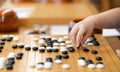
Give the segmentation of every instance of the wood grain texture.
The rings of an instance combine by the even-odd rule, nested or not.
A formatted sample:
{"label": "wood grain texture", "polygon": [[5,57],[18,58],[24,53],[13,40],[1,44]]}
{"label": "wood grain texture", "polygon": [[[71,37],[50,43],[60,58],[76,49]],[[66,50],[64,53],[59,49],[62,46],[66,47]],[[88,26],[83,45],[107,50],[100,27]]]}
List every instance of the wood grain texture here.
{"label": "wood grain texture", "polygon": [[[37,42],[34,42],[32,39],[35,37],[39,38],[40,36],[44,36],[42,35],[19,35],[20,39],[18,42],[13,42],[15,41],[10,42],[6,42],[6,43],[2,52],[1,54],[0,52],[0,57],[5,56],[3,57],[7,57],[7,55],[11,52],[15,52],[16,55],[19,52],[23,52],[24,54],[22,59],[21,60],[17,60],[15,59],[14,69],[12,70],[6,70],[6,69],[5,67],[2,71],[1,69],[0,72],[80,72],[78,71],[87,72],[120,72],[120,66],[119,68],[120,62],[120,61],[117,57],[113,50],[112,49],[103,37],[99,34],[95,34],[95,36],[100,43],[102,45],[98,46],[87,46],[91,52],[91,50],[97,50],[98,52],[98,54],[94,55],[90,52],[86,53],[81,49],[78,51],[74,43],[73,42],[74,49],[75,47],[75,52],[71,53],[71,52],[68,53],[70,57],[69,59],[62,59],[63,63],[61,64],[55,64],[53,61],[53,65],[51,69],[45,69],[39,70],[35,68],[31,68],[30,65],[30,63],[34,61],[35,63],[40,62],[41,62],[41,61],[45,63],[45,59],[48,57],[52,57],[54,62],[54,60],[55,56],[59,54],[61,54],[61,52],[56,53],[54,52],[50,53],[46,52],[45,53],[41,53],[38,51],[27,51],[24,49],[12,49],[12,44],[17,44],[22,42],[23,43],[26,45],[27,44],[31,45],[36,44],[39,46],[41,45]],[[95,59],[96,56],[101,56],[103,58],[102,62],[104,63],[105,67],[104,69],[88,69],[87,66],[83,67],[78,66],[77,61],[80,56],[82,56],[86,58],[87,59],[92,59],[95,64],[97,61]],[[64,64],[65,63],[70,64],[70,69],[66,69],[68,70],[62,68],[62,64]],[[63,35],[61,35],[57,36],[59,35],[53,36],[55,35],[51,36],[52,37],[63,37]],[[0,35],[1,38],[3,36],[1,35]]]}

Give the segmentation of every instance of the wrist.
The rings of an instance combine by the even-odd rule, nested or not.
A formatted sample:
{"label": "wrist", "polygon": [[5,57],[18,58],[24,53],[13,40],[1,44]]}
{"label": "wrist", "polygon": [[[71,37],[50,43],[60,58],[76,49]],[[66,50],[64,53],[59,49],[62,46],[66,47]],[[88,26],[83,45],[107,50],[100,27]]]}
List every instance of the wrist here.
{"label": "wrist", "polygon": [[96,27],[97,25],[97,20],[95,15],[91,16],[90,16],[84,19],[83,22],[87,22],[87,24],[89,24],[93,26],[94,28],[98,28]]}

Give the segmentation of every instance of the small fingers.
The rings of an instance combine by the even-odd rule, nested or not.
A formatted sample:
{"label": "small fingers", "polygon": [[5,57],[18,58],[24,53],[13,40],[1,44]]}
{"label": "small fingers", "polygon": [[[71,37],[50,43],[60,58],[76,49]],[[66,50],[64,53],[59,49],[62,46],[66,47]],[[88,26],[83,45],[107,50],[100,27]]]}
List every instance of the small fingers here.
{"label": "small fingers", "polygon": [[78,28],[77,24],[75,24],[72,29],[70,33],[71,38],[75,44],[76,37],[77,31],[78,33]]}
{"label": "small fingers", "polygon": [[91,32],[87,32],[84,36],[84,37],[81,42],[81,45],[85,44],[84,43],[91,34]]}
{"label": "small fingers", "polygon": [[78,48],[80,45],[81,40],[82,41],[83,36],[85,32],[85,30],[81,28],[77,34],[76,37],[76,44]]}

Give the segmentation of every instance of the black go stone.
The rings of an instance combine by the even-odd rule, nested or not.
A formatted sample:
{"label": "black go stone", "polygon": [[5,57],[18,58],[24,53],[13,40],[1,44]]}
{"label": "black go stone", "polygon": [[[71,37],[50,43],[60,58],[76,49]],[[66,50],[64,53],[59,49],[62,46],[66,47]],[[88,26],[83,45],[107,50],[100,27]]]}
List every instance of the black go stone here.
{"label": "black go stone", "polygon": [[98,54],[98,51],[94,50],[92,50],[91,53],[94,54]]}
{"label": "black go stone", "polygon": [[40,31],[40,34],[46,34],[46,31]]}
{"label": "black go stone", "polygon": [[69,57],[69,55],[68,54],[64,54],[62,57],[65,59],[68,59]]}
{"label": "black go stone", "polygon": [[65,43],[65,41],[61,41],[58,43]]}
{"label": "black go stone", "polygon": [[4,45],[6,43],[4,41],[0,41],[0,45]]}
{"label": "black go stone", "polygon": [[0,49],[0,54],[2,51],[2,49]]}
{"label": "black go stone", "polygon": [[47,38],[44,40],[48,41],[51,41],[51,38]]}
{"label": "black go stone", "polygon": [[25,51],[26,49],[27,51],[32,49],[30,48],[32,47],[25,47]]}
{"label": "black go stone", "polygon": [[16,62],[13,60],[9,60],[7,61],[13,64]]}
{"label": "black go stone", "polygon": [[66,51],[62,51],[62,54],[68,54],[68,52]]}
{"label": "black go stone", "polygon": [[23,53],[21,52],[16,55],[24,56],[23,55]]}
{"label": "black go stone", "polygon": [[43,64],[45,63],[41,62],[36,63],[38,64],[45,65]]}
{"label": "black go stone", "polygon": [[45,52],[45,49],[39,49],[39,52]]}
{"label": "black go stone", "polygon": [[97,39],[94,37],[92,37],[92,41],[96,41]]}
{"label": "black go stone", "polygon": [[0,40],[2,41],[6,41],[6,38],[1,38]]}
{"label": "black go stone", "polygon": [[85,57],[79,57],[79,61],[80,59],[85,60]]}
{"label": "black go stone", "polygon": [[7,64],[9,64],[14,65],[12,63],[8,61]]}
{"label": "black go stone", "polygon": [[56,55],[56,56],[55,60],[60,59],[61,60],[62,59],[62,55]]}
{"label": "black go stone", "polygon": [[16,49],[18,46],[16,45],[12,45],[12,48]]}
{"label": "black go stone", "polygon": [[13,67],[12,64],[6,64],[6,69],[10,70],[14,68]]}
{"label": "black go stone", "polygon": [[53,47],[53,45],[51,44],[46,45],[49,47]]}
{"label": "black go stone", "polygon": [[3,46],[0,46],[0,49],[3,49]]}
{"label": "black go stone", "polygon": [[93,61],[91,60],[86,60],[86,62],[89,66],[89,64],[93,64]]}
{"label": "black go stone", "polygon": [[7,37],[6,40],[8,41],[12,41],[13,37]]}
{"label": "black go stone", "polygon": [[10,60],[14,60],[14,57],[10,57],[12,58],[8,58],[8,62]]}
{"label": "black go stone", "polygon": [[74,52],[76,50],[72,47],[68,47],[69,52]]}
{"label": "black go stone", "polygon": [[22,59],[22,56],[18,55],[17,54],[16,59]]}
{"label": "black go stone", "polygon": [[38,47],[33,47],[31,48],[35,51],[38,50]]}
{"label": "black go stone", "polygon": [[58,49],[53,49],[54,52],[58,52],[60,50]]}
{"label": "black go stone", "polygon": [[24,45],[20,45],[17,47],[21,48],[24,48]]}
{"label": "black go stone", "polygon": [[52,52],[54,50],[50,49],[47,49],[47,52]]}
{"label": "black go stone", "polygon": [[84,53],[85,52],[89,52],[89,49],[85,48],[83,48]]}
{"label": "black go stone", "polygon": [[52,41],[48,41],[47,43],[48,45],[52,45],[53,44]]}
{"label": "black go stone", "polygon": [[91,41],[87,41],[87,43],[93,43],[92,39]]}
{"label": "black go stone", "polygon": [[99,46],[101,44],[97,41],[93,41],[93,43],[95,46]]}
{"label": "black go stone", "polygon": [[96,60],[100,61],[101,59],[102,61],[102,57],[98,56],[97,55]]}
{"label": "black go stone", "polygon": [[46,41],[47,44],[52,44],[52,41]]}
{"label": "black go stone", "polygon": [[58,41],[56,40],[52,40],[52,43],[58,43]]}
{"label": "black go stone", "polygon": [[52,58],[46,58],[46,62],[53,62]]}
{"label": "black go stone", "polygon": [[103,64],[103,62],[97,62],[96,65],[99,64]]}

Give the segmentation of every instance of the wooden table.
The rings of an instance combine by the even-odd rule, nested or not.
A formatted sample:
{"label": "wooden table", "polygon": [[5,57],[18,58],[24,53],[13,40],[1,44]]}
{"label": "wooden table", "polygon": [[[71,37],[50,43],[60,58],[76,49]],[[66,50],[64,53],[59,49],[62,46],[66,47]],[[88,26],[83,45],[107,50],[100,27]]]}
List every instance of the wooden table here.
{"label": "wooden table", "polygon": [[115,53],[118,48],[120,51],[120,36],[114,36],[112,37],[105,37],[105,38],[110,45],[114,51]]}
{"label": "wooden table", "polygon": [[34,9],[32,10],[30,15],[28,17],[20,19],[21,22],[24,23],[33,23],[48,24],[66,24],[70,22],[72,20],[76,19],[80,18],[78,19],[83,19],[91,15],[98,13],[98,12],[94,6],[89,2],[88,1],[84,2],[76,3],[58,4],[48,3],[49,4],[33,3],[11,3],[6,1],[1,8],[30,8]]}
{"label": "wooden table", "polygon": [[[10,42],[5,42],[5,45],[2,51],[4,51],[0,54],[0,58],[1,56],[8,57],[6,56],[10,53],[8,52],[15,52],[16,55],[19,52],[23,52],[24,54],[22,59],[20,60],[15,59],[14,69],[12,70],[7,70],[5,67],[2,71],[1,69],[0,72],[41,72],[39,71],[46,72],[76,72],[74,71],[79,72],[79,71],[88,72],[119,72],[120,70],[120,66],[119,68],[120,62],[120,61],[117,57],[112,49],[106,41],[101,35],[102,34],[95,34],[95,36],[100,43],[102,45],[98,46],[87,46],[90,51],[93,50],[97,50],[98,52],[99,53],[95,55],[90,52],[83,52],[83,50],[82,49],[78,51],[74,43],[71,44],[74,46],[75,50],[75,52],[68,52],[68,53],[70,57],[69,59],[62,59],[63,63],[61,64],[56,64],[54,63],[54,59],[56,55],[61,54],[61,52],[56,53],[54,52],[50,53],[46,52],[45,53],[41,53],[38,51],[32,51],[34,50],[26,51],[23,47],[23,49],[20,48],[14,49],[11,47],[13,43],[14,44],[18,44],[22,42],[23,43],[26,45],[27,44],[31,45],[36,44],[39,46],[41,45],[37,42],[39,41],[34,42],[33,39],[34,37],[39,38],[40,36],[44,36],[45,37],[44,35],[17,35],[15,36],[19,36],[20,40],[17,42],[12,41]],[[90,69],[86,66],[82,67],[78,66],[77,61],[80,56],[81,58],[81,56],[85,57],[87,59],[92,59],[95,64],[97,61],[95,59],[96,56],[101,56],[103,58],[102,62],[104,63],[105,67],[106,68],[100,69]],[[53,65],[51,69],[43,69],[39,70],[35,68],[31,68],[30,65],[33,62],[41,62],[41,61],[45,63],[46,58],[49,58],[47,57],[52,57],[53,59]],[[65,63],[70,64],[70,69],[64,69],[62,68],[62,64],[64,64]],[[53,36],[53,35],[50,37],[57,37],[55,38],[63,37],[62,35],[60,36]],[[1,38],[3,36],[1,35],[0,35]]]}

